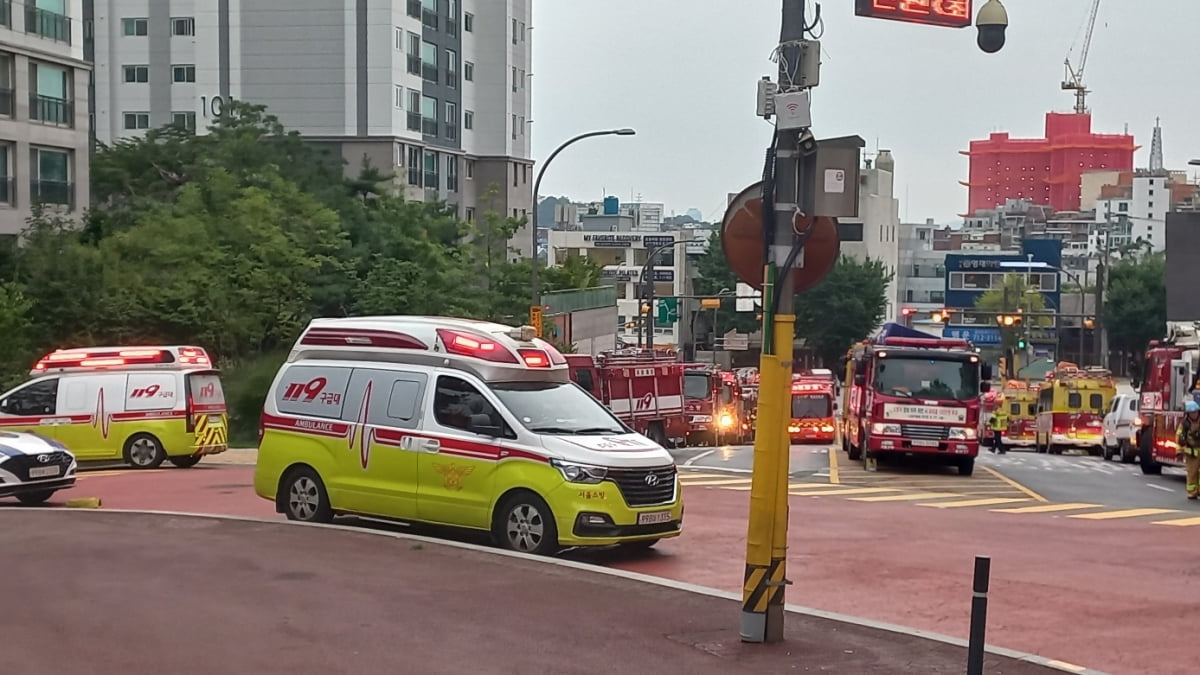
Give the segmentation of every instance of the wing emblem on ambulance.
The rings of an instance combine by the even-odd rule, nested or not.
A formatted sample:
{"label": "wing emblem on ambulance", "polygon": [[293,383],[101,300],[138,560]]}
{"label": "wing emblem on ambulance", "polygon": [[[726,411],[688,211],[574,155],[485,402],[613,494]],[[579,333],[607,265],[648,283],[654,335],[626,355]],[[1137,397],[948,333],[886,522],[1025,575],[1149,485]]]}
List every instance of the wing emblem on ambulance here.
{"label": "wing emblem on ambulance", "polygon": [[104,399],[104,390],[102,387],[98,392],[96,411],[92,419],[92,427],[100,430],[103,439],[107,439],[109,435],[111,416],[106,413]]}

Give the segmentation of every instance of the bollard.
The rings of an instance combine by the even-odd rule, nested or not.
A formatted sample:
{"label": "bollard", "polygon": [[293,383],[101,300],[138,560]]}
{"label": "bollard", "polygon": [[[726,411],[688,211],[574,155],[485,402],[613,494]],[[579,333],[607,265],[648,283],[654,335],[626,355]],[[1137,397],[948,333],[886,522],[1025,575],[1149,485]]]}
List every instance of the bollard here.
{"label": "bollard", "polygon": [[974,571],[967,664],[966,675],[983,675],[983,669],[985,653],[985,635],[986,629],[987,597],[990,575],[990,558],[985,556],[975,556]]}
{"label": "bollard", "polygon": [[79,498],[71,499],[66,502],[66,506],[69,508],[91,508],[93,509],[101,507],[101,499],[96,497],[91,497],[89,498]]}

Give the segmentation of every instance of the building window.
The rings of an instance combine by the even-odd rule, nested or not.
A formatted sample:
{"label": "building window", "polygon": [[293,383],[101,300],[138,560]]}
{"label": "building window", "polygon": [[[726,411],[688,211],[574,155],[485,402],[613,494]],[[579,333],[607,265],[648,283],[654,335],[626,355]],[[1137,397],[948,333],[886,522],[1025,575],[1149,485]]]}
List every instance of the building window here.
{"label": "building window", "polygon": [[407,0],[407,15],[413,18],[420,18],[421,14],[421,4],[420,0]]}
{"label": "building window", "polygon": [[523,89],[526,87],[527,75],[526,71],[522,68],[519,72],[519,76],[520,88]]}
{"label": "building window", "polygon": [[450,88],[456,88],[458,83],[458,55],[456,51],[448,49],[445,50],[446,58],[446,70],[445,83]]}
{"label": "building window", "polygon": [[11,116],[15,115],[15,57],[11,54],[0,52],[0,115]]}
{"label": "building window", "polygon": [[465,218],[466,222],[474,222],[475,218],[475,209],[472,207],[467,207],[465,210]]}
{"label": "building window", "polygon": [[150,117],[148,112],[127,112],[123,114],[124,125],[124,129],[131,130],[148,129],[150,126]]}
{"label": "building window", "polygon": [[1123,202],[1118,205],[1118,211],[1121,212],[1128,212],[1128,209],[1129,205],[1127,202]]}
{"label": "building window", "polygon": [[511,87],[513,92],[518,92],[518,69],[515,67],[511,67],[511,78],[512,82]]}
{"label": "building window", "polygon": [[523,116],[519,118],[518,125],[518,135],[524,135],[525,131],[525,119]]}
{"label": "building window", "polygon": [[518,32],[518,20],[514,18],[512,20],[512,35],[511,40],[514,45],[518,44],[519,39]]}
{"label": "building window", "polygon": [[[511,165],[513,170],[512,175],[513,180],[512,181],[513,187],[519,187],[519,173],[518,166],[515,162]],[[515,210],[514,212],[514,218],[515,216]]]}
{"label": "building window", "polygon": [[405,47],[405,31],[399,27],[394,27],[395,39],[395,49],[403,52]]}
{"label": "building window", "polygon": [[446,23],[446,32],[450,35],[457,35],[458,31],[457,22],[458,11],[457,0],[448,0],[447,16]]}
{"label": "building window", "polygon": [[123,36],[148,36],[148,18],[122,18]]}
{"label": "building window", "polygon": [[[71,39],[71,22],[65,11],[65,2],[61,0],[57,2],[48,2],[44,0],[35,2],[26,1],[25,6],[25,32],[56,41],[69,43]],[[51,7],[44,7],[39,5],[54,5]],[[12,3],[3,3],[7,7]]]}
{"label": "building window", "polygon": [[438,0],[421,0],[421,16],[423,25],[433,30],[437,30],[439,26],[438,15]]}
{"label": "building window", "polygon": [[403,109],[404,105],[405,89],[402,85],[394,85],[394,107],[397,109]]}
{"label": "building window", "polygon": [[465,130],[469,130],[473,129],[473,119],[474,115],[472,111],[464,111],[463,116],[463,127]]}
{"label": "building window", "polygon": [[423,79],[428,82],[434,83],[438,83],[438,48],[435,44],[423,41],[421,47],[422,75]]}
{"label": "building window", "polygon": [[[512,124],[511,137],[513,140],[517,139],[518,131],[518,119],[515,114],[511,116],[512,118]],[[514,183],[515,185],[515,178]]]}
{"label": "building window", "polygon": [[422,95],[421,102],[422,131],[423,135],[438,136],[438,109],[439,103],[438,99],[431,97]]}
{"label": "building window", "polygon": [[452,102],[446,102],[445,107],[445,119],[446,131],[445,136],[449,139],[456,139],[457,135],[459,122],[458,117],[458,109],[456,104]]}
{"label": "building window", "polygon": [[34,62],[30,66],[30,79],[32,83],[30,98],[30,119],[51,124],[68,125],[72,123],[72,107],[68,95],[70,88],[68,70],[63,67]]}
{"label": "building window", "polygon": [[473,82],[474,80],[474,63],[469,61],[463,62],[463,80]]}
{"label": "building window", "polygon": [[420,90],[408,89],[408,96],[407,129],[410,131],[421,131],[421,114],[422,96]]}
{"label": "building window", "polygon": [[465,162],[465,177],[468,179],[474,179],[475,171],[475,161],[471,159],[467,159]]}
{"label": "building window", "polygon": [[184,111],[182,112],[172,112],[172,123],[188,130],[196,130],[196,113],[193,111]]}
{"label": "building window", "polygon": [[173,36],[195,36],[195,21],[193,17],[178,17],[171,19],[171,28]]}
{"label": "building window", "polygon": [[410,74],[419,75],[421,72],[421,57],[422,41],[420,36],[414,33],[408,32],[407,71]]}
{"label": "building window", "polygon": [[418,187],[422,185],[422,150],[418,147],[409,146],[407,152],[408,184],[414,186]]}
{"label": "building window", "polygon": [[172,65],[173,82],[178,83],[194,83],[196,74],[194,65]]}
{"label": "building window", "polygon": [[55,204],[71,206],[73,201],[73,186],[71,182],[70,163],[70,152],[66,150],[34,147],[31,151],[31,199],[36,203]]}
{"label": "building window", "polygon": [[1153,208],[1154,204],[1154,202],[1153,201],[1149,201],[1148,204],[1148,208]]}
{"label": "building window", "polygon": [[447,190],[453,192],[457,192],[459,188],[458,165],[458,157],[454,155],[446,155],[446,164]]}
{"label": "building window", "polygon": [[123,67],[124,83],[147,83],[149,70],[148,65],[127,65]]}
{"label": "building window", "polygon": [[0,177],[0,203],[8,204],[12,204],[14,196],[12,166],[12,155],[13,145],[10,143],[0,143]]}
{"label": "building window", "polygon": [[435,151],[424,151],[424,188],[437,190],[440,186],[439,166],[438,155]]}
{"label": "building window", "polygon": [[463,28],[465,32],[473,32],[473,27],[474,15],[466,11],[463,16]]}
{"label": "building window", "polygon": [[525,22],[519,22],[519,35],[521,41],[526,41],[526,36],[527,28]]}

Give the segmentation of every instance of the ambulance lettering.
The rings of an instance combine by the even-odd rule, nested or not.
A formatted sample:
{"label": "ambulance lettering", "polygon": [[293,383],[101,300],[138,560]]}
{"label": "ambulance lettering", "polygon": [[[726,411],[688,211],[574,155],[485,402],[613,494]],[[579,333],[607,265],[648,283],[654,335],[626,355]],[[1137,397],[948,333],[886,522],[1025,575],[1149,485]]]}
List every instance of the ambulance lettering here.
{"label": "ambulance lettering", "polygon": [[203,399],[210,399],[216,396],[216,386],[214,382],[210,382],[199,389],[198,395]]}
{"label": "ambulance lettering", "polygon": [[342,394],[334,392],[325,392],[324,390],[328,383],[327,377],[318,377],[306,383],[295,383],[289,384],[281,400],[287,401],[308,403],[319,402],[326,405],[337,405],[341,403]]}
{"label": "ambulance lettering", "polygon": [[156,396],[166,399],[170,399],[174,398],[174,392],[162,389],[157,383],[146,387],[135,389],[131,392],[130,397],[135,399],[140,398],[152,398]]}

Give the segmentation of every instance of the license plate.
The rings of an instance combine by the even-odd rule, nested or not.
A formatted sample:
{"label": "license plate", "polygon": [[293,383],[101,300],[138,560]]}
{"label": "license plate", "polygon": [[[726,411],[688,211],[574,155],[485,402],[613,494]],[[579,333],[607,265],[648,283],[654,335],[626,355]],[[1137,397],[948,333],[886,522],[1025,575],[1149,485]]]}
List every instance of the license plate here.
{"label": "license plate", "polygon": [[639,513],[637,521],[639,525],[661,524],[670,522],[672,518],[670,511],[663,511],[659,512]]}
{"label": "license plate", "polygon": [[911,445],[915,447],[933,447],[935,448],[939,446],[939,441],[933,440],[919,439],[915,439],[911,441]]}
{"label": "license plate", "polygon": [[46,467],[34,467],[29,469],[29,478],[34,479],[52,477],[60,475],[61,469],[59,466],[48,466]]}

